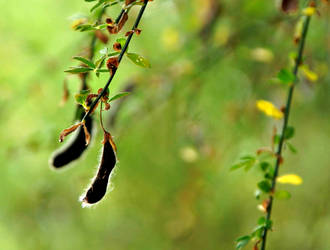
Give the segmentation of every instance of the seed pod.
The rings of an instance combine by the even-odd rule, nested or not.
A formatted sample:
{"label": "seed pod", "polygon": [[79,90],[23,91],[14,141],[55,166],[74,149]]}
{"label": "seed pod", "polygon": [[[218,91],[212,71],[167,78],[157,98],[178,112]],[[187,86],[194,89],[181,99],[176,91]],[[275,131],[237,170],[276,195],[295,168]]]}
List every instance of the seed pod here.
{"label": "seed pod", "polygon": [[[87,148],[85,135],[84,128],[83,126],[80,126],[76,132],[76,134],[74,138],[70,141],[69,140],[68,145],[67,145],[55,152],[50,160],[50,165],[57,169],[61,168],[65,166],[78,159],[83,153]],[[90,116],[86,118],[85,122],[85,126],[90,135],[92,134],[93,122],[91,117]]]}
{"label": "seed pod", "polygon": [[128,19],[128,15],[126,11],[122,16],[118,24],[118,32],[121,31],[121,30],[124,26]]}
{"label": "seed pod", "polygon": [[112,75],[118,67],[119,65],[119,61],[118,57],[114,56],[112,57],[111,57],[108,59],[106,64],[108,69],[109,69],[110,74]]}
{"label": "seed pod", "polygon": [[100,201],[104,196],[107,190],[108,183],[110,175],[116,164],[117,160],[115,150],[116,152],[116,147],[112,140],[110,133],[105,132],[104,136],[103,147],[101,162],[99,166],[97,174],[93,181],[91,186],[88,190],[86,194],[82,199],[82,202],[86,204],[94,204]]}

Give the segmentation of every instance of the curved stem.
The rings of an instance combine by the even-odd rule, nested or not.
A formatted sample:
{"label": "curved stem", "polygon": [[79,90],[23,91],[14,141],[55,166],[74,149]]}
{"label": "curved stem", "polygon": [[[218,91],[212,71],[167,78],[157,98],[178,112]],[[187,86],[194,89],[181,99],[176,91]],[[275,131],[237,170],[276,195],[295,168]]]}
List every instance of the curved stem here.
{"label": "curved stem", "polygon": [[[274,175],[272,181],[272,193],[269,198],[269,204],[267,208],[267,212],[266,219],[270,220],[272,211],[273,201],[274,200],[273,195],[275,191],[276,185],[276,180],[278,175],[282,157],[282,153],[285,137],[285,132],[287,128],[289,119],[290,112],[295,85],[297,80],[297,75],[300,63],[301,65],[304,48],[306,38],[311,17],[307,16],[304,23],[301,38],[299,43],[298,54],[293,71],[293,73],[296,77],[296,81],[293,83],[289,89],[288,94],[287,100],[285,108],[284,118],[283,125],[277,150],[277,157],[275,165],[275,170]],[[267,238],[268,228],[265,227],[263,231],[262,237],[261,250],[266,250],[266,242]]]}
{"label": "curved stem", "polygon": [[[89,110],[85,115],[82,120],[82,121],[86,119],[91,113],[94,109],[94,108],[101,98],[106,92],[112,81],[117,71],[117,68],[115,68],[112,73],[105,86],[102,91],[91,105]],[[149,0],[144,0],[144,2],[141,8],[137,18],[132,28],[132,30],[133,30],[137,29],[140,22]],[[120,63],[123,57],[127,50],[132,38],[134,34],[134,32],[132,32],[128,37],[124,46],[122,49],[120,54],[118,58],[118,62]],[[123,13],[123,9],[122,12],[120,13]]]}

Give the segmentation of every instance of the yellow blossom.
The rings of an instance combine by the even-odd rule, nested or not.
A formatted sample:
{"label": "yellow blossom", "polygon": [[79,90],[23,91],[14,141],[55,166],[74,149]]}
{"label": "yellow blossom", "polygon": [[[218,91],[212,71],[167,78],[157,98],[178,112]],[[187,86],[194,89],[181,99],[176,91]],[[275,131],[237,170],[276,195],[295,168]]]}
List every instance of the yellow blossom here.
{"label": "yellow blossom", "polygon": [[169,50],[176,50],[180,48],[181,46],[180,39],[180,35],[178,30],[174,28],[169,27],[169,28],[164,29],[161,39],[162,39],[163,46]]}
{"label": "yellow blossom", "polygon": [[287,174],[289,175],[284,175],[277,178],[277,182],[284,184],[301,185],[303,181],[301,177],[297,175],[293,174]]}
{"label": "yellow blossom", "polygon": [[302,13],[307,16],[312,16],[316,11],[317,10],[313,7],[308,7],[304,9],[303,9]]}
{"label": "yellow blossom", "polygon": [[277,108],[270,102],[263,100],[258,100],[256,104],[257,108],[268,116],[272,117],[276,119],[280,119],[283,118],[283,112],[281,111]]}
{"label": "yellow blossom", "polygon": [[304,65],[300,66],[300,68],[302,72],[307,79],[312,82],[316,82],[318,80],[318,76],[315,72],[311,71],[307,65]]}
{"label": "yellow blossom", "polygon": [[195,148],[189,146],[182,148],[180,151],[180,155],[183,160],[188,163],[192,163],[196,161],[199,157],[198,153]]}
{"label": "yellow blossom", "polygon": [[251,56],[254,60],[259,62],[270,63],[274,58],[274,56],[271,50],[264,48],[256,48],[251,51]]}

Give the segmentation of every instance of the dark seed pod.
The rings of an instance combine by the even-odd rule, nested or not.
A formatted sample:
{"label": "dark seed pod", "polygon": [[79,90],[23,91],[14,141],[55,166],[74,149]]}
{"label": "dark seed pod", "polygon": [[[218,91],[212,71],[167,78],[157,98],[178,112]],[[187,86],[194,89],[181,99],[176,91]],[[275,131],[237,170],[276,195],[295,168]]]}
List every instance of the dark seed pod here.
{"label": "dark seed pod", "polygon": [[[61,149],[55,152],[50,160],[50,165],[57,169],[61,168],[65,166],[78,159],[83,153],[87,148],[85,135],[84,128],[82,125],[81,127],[79,127],[73,140],[69,142],[69,144],[65,146]],[[90,116],[86,118],[85,123],[86,128],[90,135],[92,135],[93,122],[91,117]]]}
{"label": "dark seed pod", "polygon": [[115,145],[112,140],[110,133],[105,132],[103,144],[103,150],[102,155],[101,162],[99,166],[97,174],[92,183],[86,194],[82,199],[82,202],[86,204],[94,204],[100,201],[104,196],[107,190],[110,175],[116,164],[117,160],[115,151],[116,149]]}

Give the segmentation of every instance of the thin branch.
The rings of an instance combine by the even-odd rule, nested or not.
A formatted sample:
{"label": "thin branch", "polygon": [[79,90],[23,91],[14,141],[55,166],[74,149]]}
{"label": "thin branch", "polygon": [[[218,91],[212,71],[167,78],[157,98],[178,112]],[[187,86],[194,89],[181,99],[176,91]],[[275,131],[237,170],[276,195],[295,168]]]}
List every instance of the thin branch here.
{"label": "thin branch", "polygon": [[[275,191],[276,185],[276,181],[279,171],[279,167],[281,163],[282,155],[282,151],[284,143],[285,137],[285,132],[287,128],[288,124],[293,95],[295,87],[297,80],[297,75],[299,67],[302,61],[303,54],[305,42],[310,22],[311,17],[307,16],[304,23],[303,28],[302,35],[299,43],[298,54],[293,71],[293,73],[296,77],[296,81],[290,86],[288,93],[287,102],[285,108],[284,119],[280,139],[277,150],[277,156],[274,175],[272,181],[272,193],[269,198],[269,204],[267,208],[267,215],[266,217],[269,222],[271,216],[272,209],[273,203],[273,195]],[[266,244],[268,229],[266,226],[263,231],[262,238],[261,250],[266,250]]]}
{"label": "thin branch", "polygon": [[[91,113],[96,105],[104,94],[105,94],[117,71],[117,68],[115,68],[112,73],[110,77],[102,91],[91,105],[89,110],[85,115],[82,120],[82,121],[86,119]],[[144,2],[141,8],[137,18],[134,25],[133,24],[132,31],[133,31],[137,29],[142,17],[147,5],[149,0],[144,0]],[[132,38],[134,34],[134,32],[132,32],[128,37],[124,46],[122,49],[120,54],[118,58],[118,63],[120,63],[123,57],[127,50]]]}

